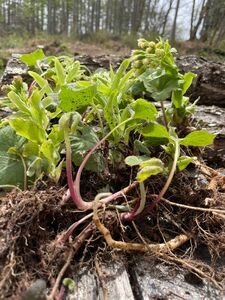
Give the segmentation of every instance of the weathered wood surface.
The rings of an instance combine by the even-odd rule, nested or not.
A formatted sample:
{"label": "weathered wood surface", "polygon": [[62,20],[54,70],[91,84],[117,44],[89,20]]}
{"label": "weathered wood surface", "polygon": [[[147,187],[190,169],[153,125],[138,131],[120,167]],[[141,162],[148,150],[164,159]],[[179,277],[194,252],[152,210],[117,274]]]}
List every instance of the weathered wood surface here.
{"label": "weathered wood surface", "polygon": [[189,91],[191,95],[191,99],[195,100],[200,96],[199,104],[216,105],[221,107],[225,107],[225,63],[216,62],[208,61],[203,58],[192,55],[187,56],[182,56],[177,59],[177,63],[182,73],[183,72],[192,72],[197,74],[197,78],[193,82],[192,86]]}
{"label": "weathered wood surface", "polygon": [[[20,55],[18,54],[13,54],[11,59],[8,61],[4,72],[0,80],[0,87],[1,87],[6,84],[10,84],[13,79],[13,77],[19,75],[25,80],[29,79],[28,78],[28,73],[27,75],[28,69],[28,67],[18,59]],[[2,91],[0,91],[1,95],[2,93]]]}
{"label": "weathered wood surface", "polygon": [[102,272],[101,277],[97,272],[90,269],[90,267],[83,268],[79,273],[75,275],[75,279],[77,286],[74,292],[69,294],[67,298],[69,300],[98,300],[96,299],[103,300],[107,299],[110,300],[120,300],[118,299],[134,300],[135,299],[130,285],[129,276],[123,263],[119,261],[117,262],[110,262],[107,266],[103,264],[99,264],[100,271]]}
{"label": "weathered wood surface", "polygon": [[[166,299],[169,300],[177,299],[194,300],[201,300],[206,299],[219,300],[224,299],[225,295],[223,291],[218,290],[214,288],[209,284],[190,273],[174,266],[169,266],[163,263],[157,263],[149,257],[135,254],[131,260],[127,261],[121,255],[121,261],[115,262],[109,262],[107,266],[99,264],[105,277],[100,279],[96,271],[91,271],[91,267],[86,267],[76,274],[74,276],[77,285],[75,291],[70,293],[67,297],[67,300],[134,300]],[[104,280],[105,289],[105,293],[103,292],[102,285],[102,280]]]}

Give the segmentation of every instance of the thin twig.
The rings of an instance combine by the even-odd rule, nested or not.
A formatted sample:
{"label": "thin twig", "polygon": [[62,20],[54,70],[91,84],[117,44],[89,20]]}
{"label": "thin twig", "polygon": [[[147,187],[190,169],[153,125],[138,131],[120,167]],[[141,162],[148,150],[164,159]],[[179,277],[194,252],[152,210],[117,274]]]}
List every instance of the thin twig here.
{"label": "thin twig", "polygon": [[199,211],[210,212],[219,213],[223,213],[221,214],[225,213],[225,210],[215,209],[208,208],[196,207],[191,206],[177,203],[172,202],[164,198],[161,198],[161,200],[171,205],[183,208],[188,209]]}
{"label": "thin twig", "polygon": [[104,275],[101,269],[98,261],[97,256],[95,256],[95,259],[94,259],[96,271],[101,285],[102,286],[103,294],[103,298],[104,300],[108,300],[109,298],[109,292],[106,285]]}

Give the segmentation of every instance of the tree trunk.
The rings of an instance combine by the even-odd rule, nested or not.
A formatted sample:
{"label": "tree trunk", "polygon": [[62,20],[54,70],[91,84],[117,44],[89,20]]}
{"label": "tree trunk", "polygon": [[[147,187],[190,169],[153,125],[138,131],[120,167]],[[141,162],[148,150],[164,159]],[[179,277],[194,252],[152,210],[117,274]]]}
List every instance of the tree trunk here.
{"label": "tree trunk", "polygon": [[179,10],[180,4],[180,0],[177,0],[176,8],[175,13],[173,24],[171,34],[171,43],[174,44],[176,40],[176,36],[177,22],[177,18]]}

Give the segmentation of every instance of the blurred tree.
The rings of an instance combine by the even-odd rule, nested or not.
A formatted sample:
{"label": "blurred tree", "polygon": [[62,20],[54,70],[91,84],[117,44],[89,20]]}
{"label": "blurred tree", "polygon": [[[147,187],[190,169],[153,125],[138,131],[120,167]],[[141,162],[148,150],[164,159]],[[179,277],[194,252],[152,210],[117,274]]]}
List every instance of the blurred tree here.
{"label": "blurred tree", "polygon": [[[44,31],[50,34],[56,34],[71,35],[78,37],[85,35],[92,37],[94,32],[107,32],[117,37],[121,37],[122,35],[133,36],[139,35],[145,33],[150,39],[160,35],[164,37],[169,35],[173,43],[176,39],[176,35],[180,10],[184,11],[182,7],[186,5],[187,0],[100,0],[0,0],[0,16],[1,34],[26,31],[33,35],[39,32]],[[190,40],[194,40],[200,36],[201,40],[215,46],[225,39],[225,0],[192,0],[189,4],[191,16],[190,21]]]}
{"label": "blurred tree", "polygon": [[177,22],[177,19],[180,6],[180,0],[177,0],[175,12],[173,24],[171,32],[171,42],[174,43],[176,39]]}
{"label": "blurred tree", "polygon": [[212,46],[216,47],[220,45],[221,41],[225,39],[225,22],[224,18],[225,14],[225,1],[223,0],[207,0],[207,1],[204,7],[204,16],[202,28],[200,35],[201,39],[203,42],[207,42],[210,46]]}

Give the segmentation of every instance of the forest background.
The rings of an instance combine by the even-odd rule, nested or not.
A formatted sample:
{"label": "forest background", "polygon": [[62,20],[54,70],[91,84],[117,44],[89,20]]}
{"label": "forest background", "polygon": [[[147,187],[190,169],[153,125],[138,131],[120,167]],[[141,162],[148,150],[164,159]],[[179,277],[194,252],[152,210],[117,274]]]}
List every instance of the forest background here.
{"label": "forest background", "polygon": [[5,58],[8,58],[8,53],[5,49],[10,48],[27,47],[36,38],[36,44],[44,43],[53,40],[58,40],[62,43],[80,40],[84,42],[99,44],[111,47],[110,41],[114,41],[130,48],[136,47],[136,38],[141,36],[153,41],[159,37],[168,38],[173,45],[181,49],[186,53],[194,53],[198,52],[201,55],[216,56],[224,60],[225,56],[225,0],[104,0],[0,0],[0,65],[4,66]]}

